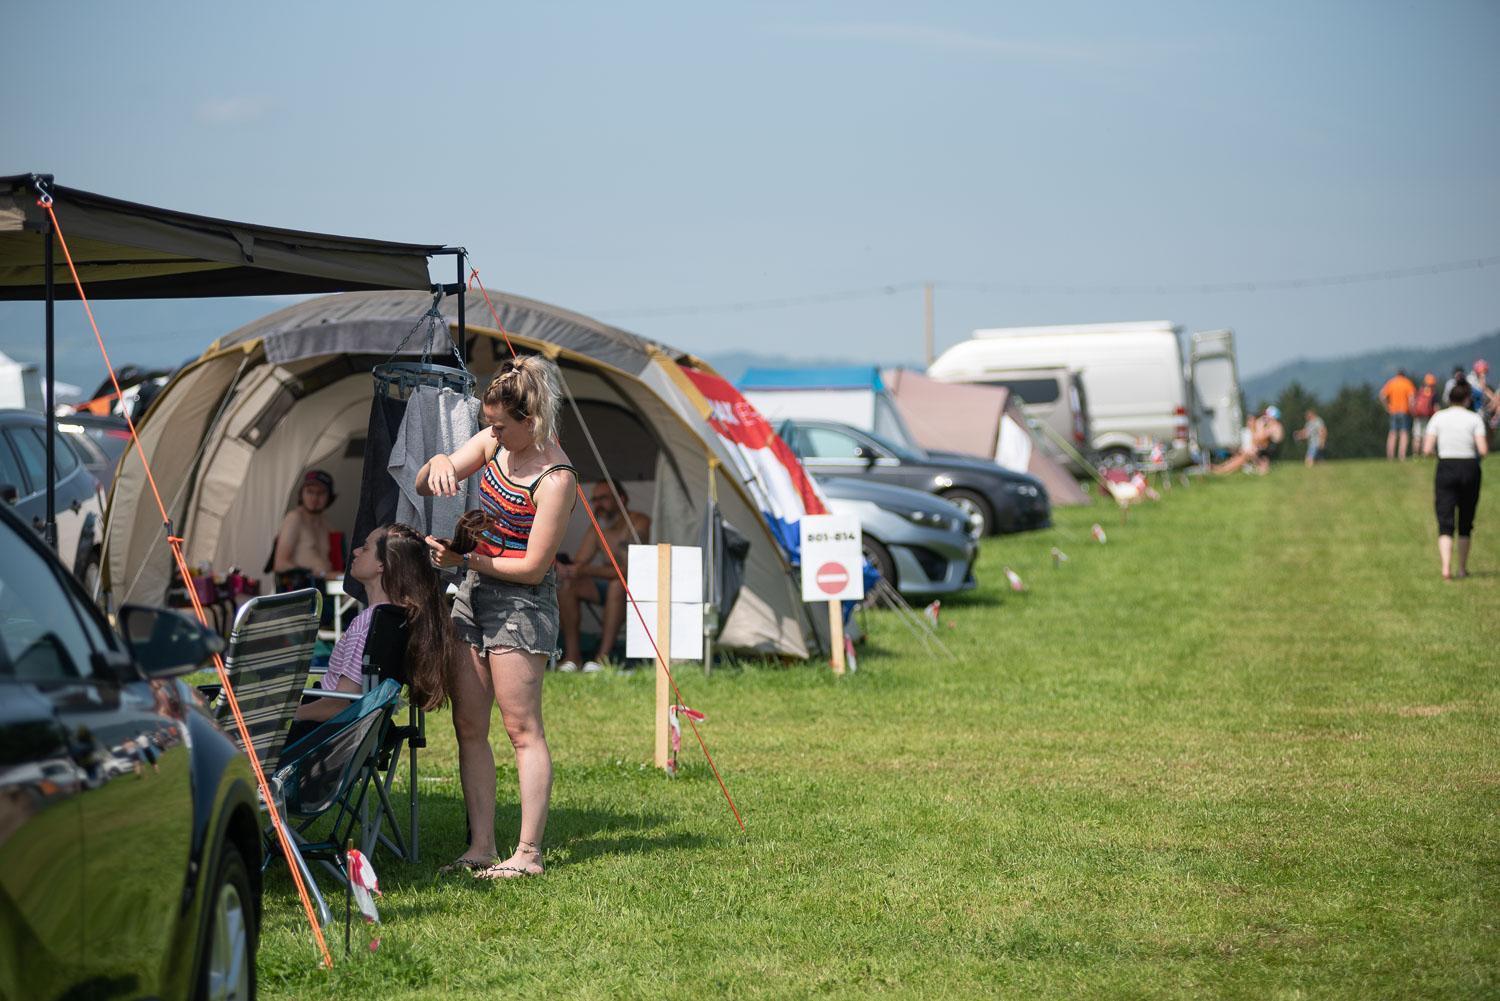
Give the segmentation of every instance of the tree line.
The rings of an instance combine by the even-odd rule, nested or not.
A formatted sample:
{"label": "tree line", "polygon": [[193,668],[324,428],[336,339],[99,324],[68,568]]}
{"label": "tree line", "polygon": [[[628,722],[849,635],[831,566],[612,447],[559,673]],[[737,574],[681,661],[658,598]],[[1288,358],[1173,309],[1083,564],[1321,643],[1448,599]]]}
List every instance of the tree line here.
{"label": "tree line", "polygon": [[1286,386],[1274,401],[1261,401],[1256,408],[1257,413],[1263,411],[1268,402],[1274,402],[1279,408],[1288,434],[1283,456],[1301,458],[1305,453],[1305,443],[1292,440],[1292,432],[1302,427],[1307,409],[1315,410],[1327,426],[1327,443],[1325,457],[1331,459],[1383,457],[1389,424],[1385,408],[1378,398],[1378,388],[1367,383],[1345,386],[1327,403],[1295,381]]}

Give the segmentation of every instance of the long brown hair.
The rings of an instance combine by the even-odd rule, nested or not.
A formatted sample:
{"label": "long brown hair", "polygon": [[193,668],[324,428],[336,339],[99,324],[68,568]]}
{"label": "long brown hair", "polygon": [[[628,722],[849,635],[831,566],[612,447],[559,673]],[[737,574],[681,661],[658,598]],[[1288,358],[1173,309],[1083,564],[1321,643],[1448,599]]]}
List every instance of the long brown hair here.
{"label": "long brown hair", "polygon": [[502,407],[516,420],[530,421],[536,449],[543,449],[558,436],[558,419],[562,394],[560,372],[556,364],[538,355],[526,355],[503,363],[484,393],[483,404]]}
{"label": "long brown hair", "polygon": [[378,541],[376,555],[383,568],[380,584],[391,602],[401,607],[406,612],[407,632],[406,660],[412,697],[425,710],[437,709],[446,703],[452,678],[458,667],[456,640],[441,598],[443,584],[431,562],[425,540],[416,530],[404,524],[394,523],[387,527]]}

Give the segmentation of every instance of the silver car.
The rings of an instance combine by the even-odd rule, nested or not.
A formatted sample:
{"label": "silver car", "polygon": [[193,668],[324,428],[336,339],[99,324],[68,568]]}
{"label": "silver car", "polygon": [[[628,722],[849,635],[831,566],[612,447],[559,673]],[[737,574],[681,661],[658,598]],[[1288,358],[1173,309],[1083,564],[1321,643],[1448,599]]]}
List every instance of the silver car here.
{"label": "silver car", "polygon": [[866,478],[816,477],[833,513],[854,515],[860,519],[865,557],[904,597],[929,599],[976,587],[973,566],[978,554],[978,536],[981,528],[957,506],[924,491],[881,483]]}
{"label": "silver car", "polygon": [[[58,432],[53,442],[56,468],[55,513],[57,532],[57,556],[94,597],[99,572],[104,496],[99,483],[69,440],[74,436]],[[0,409],[0,503],[9,502],[13,510],[40,532],[44,526],[46,510],[46,467],[45,422],[41,414],[28,410]]]}

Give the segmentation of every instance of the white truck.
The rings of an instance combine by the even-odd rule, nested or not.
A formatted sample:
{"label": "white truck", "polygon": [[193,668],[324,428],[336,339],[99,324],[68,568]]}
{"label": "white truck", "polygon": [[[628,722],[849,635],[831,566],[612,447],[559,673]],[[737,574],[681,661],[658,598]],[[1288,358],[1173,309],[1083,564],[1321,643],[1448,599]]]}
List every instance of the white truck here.
{"label": "white truck", "polygon": [[1223,455],[1233,453],[1239,446],[1240,433],[1245,417],[1242,394],[1238,376],[1233,331],[1226,329],[1193,333],[1190,355],[1190,380],[1193,392],[1198,445],[1208,455]]}
{"label": "white truck", "polygon": [[1174,469],[1192,463],[1194,450],[1189,392],[1180,339],[1181,327],[1167,321],[982,329],[942,354],[930,367],[928,375],[946,381],[984,383],[1006,379],[1025,369],[1066,368],[1080,373],[1087,400],[1091,445],[1101,464],[1123,464],[1149,455],[1157,444],[1163,445],[1165,462]]}

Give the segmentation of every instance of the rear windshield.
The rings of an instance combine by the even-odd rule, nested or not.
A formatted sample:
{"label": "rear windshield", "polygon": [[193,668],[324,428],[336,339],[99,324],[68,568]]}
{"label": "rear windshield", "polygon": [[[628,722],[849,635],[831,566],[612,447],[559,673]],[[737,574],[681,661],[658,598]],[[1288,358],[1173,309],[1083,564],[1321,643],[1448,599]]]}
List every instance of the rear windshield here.
{"label": "rear windshield", "polygon": [[1060,390],[1058,382],[1055,378],[1019,378],[1017,379],[985,379],[982,384],[1005,387],[1027,404],[1038,405],[1056,402],[1060,397]]}

